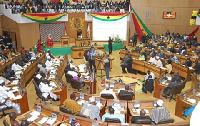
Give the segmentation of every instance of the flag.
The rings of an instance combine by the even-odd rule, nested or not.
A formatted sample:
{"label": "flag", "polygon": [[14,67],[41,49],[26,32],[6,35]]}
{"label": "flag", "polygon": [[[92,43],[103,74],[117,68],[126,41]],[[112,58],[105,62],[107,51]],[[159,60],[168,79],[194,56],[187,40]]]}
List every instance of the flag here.
{"label": "flag", "polygon": [[90,38],[90,25],[88,23],[87,34],[87,38]]}
{"label": "flag", "polygon": [[123,18],[129,14],[130,13],[90,13],[91,16],[96,19],[103,21],[116,21]]}
{"label": "flag", "polygon": [[54,22],[58,20],[63,17],[66,13],[22,13],[20,14],[31,20],[39,23],[49,23]]}

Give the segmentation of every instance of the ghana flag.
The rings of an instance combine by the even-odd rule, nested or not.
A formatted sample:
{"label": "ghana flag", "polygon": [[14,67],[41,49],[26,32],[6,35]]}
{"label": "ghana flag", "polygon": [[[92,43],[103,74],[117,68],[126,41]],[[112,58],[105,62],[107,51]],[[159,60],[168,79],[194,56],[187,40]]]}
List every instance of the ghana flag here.
{"label": "ghana flag", "polygon": [[31,20],[39,23],[49,23],[54,22],[63,17],[66,13],[22,13],[20,14]]}
{"label": "ghana flag", "polygon": [[133,21],[134,23],[135,29],[138,34],[139,41],[140,39],[141,41],[141,37],[143,34],[148,35],[146,34],[152,35],[152,33],[143,22],[139,16],[131,5],[130,3],[131,8]]}
{"label": "ghana flag", "polygon": [[103,21],[115,21],[123,18],[129,14],[130,13],[90,13],[91,16],[96,19]]}

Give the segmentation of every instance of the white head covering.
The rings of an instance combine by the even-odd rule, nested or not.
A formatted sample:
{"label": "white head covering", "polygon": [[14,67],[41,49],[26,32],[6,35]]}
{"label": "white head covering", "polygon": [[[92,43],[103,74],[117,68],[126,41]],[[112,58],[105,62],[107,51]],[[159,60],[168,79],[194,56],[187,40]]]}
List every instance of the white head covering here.
{"label": "white head covering", "polygon": [[163,106],[164,102],[164,101],[160,99],[157,101],[157,105],[161,107]]}
{"label": "white head covering", "polygon": [[89,98],[89,102],[92,103],[90,102],[95,102],[95,97],[93,96]]}

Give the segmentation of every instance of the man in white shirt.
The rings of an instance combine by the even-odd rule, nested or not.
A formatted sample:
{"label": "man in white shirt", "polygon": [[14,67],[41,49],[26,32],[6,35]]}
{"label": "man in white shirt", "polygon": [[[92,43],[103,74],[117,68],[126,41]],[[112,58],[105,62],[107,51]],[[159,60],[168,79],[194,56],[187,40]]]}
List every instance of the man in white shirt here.
{"label": "man in white shirt", "polygon": [[105,89],[100,92],[100,97],[102,93],[103,94],[112,94],[115,100],[116,99],[117,99],[116,95],[113,91],[113,89],[109,89],[109,84],[106,84],[105,87]]}
{"label": "man in white shirt", "polygon": [[155,74],[149,70],[147,71],[147,75],[144,76],[145,80],[146,81],[149,77],[151,74],[151,77],[154,81],[155,77]]}
{"label": "man in white shirt", "polygon": [[155,62],[156,58],[155,60],[155,55],[152,55],[152,56],[148,62],[151,63]]}
{"label": "man in white shirt", "polygon": [[158,67],[162,67],[163,65],[161,61],[159,56],[156,56],[154,62],[153,60],[152,64],[157,66]]}
{"label": "man in white shirt", "polygon": [[8,96],[15,98],[13,97],[15,97],[13,93],[7,90],[11,90],[9,88],[5,86],[5,82],[2,80],[0,80],[0,109],[1,109],[5,108],[10,107],[14,108],[17,112],[19,114],[21,114],[21,110],[19,104],[17,104],[9,100],[6,100],[10,98]]}
{"label": "man in white shirt", "polygon": [[39,88],[42,93],[42,95],[45,99],[46,98],[49,96],[54,100],[52,101],[58,101],[61,100],[57,97],[58,96],[51,92],[53,89],[52,87],[47,84],[45,79],[43,77],[42,80],[39,85]]}
{"label": "man in white shirt", "polygon": [[23,68],[15,62],[14,62],[11,67],[11,70],[15,71],[14,72],[22,70]]}
{"label": "man in white shirt", "polygon": [[51,57],[49,56],[48,55],[47,59],[46,63],[45,61],[46,69],[50,69],[53,65],[52,60],[51,62]]}

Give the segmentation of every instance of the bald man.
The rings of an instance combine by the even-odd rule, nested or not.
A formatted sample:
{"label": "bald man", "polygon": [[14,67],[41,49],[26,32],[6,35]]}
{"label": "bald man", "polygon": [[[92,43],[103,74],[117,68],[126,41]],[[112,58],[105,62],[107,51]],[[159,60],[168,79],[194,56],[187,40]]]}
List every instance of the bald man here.
{"label": "bald man", "polygon": [[145,116],[146,112],[144,109],[141,109],[140,112],[140,116],[133,116],[131,120],[131,123],[135,123],[138,119],[150,119],[150,117],[149,116]]}

